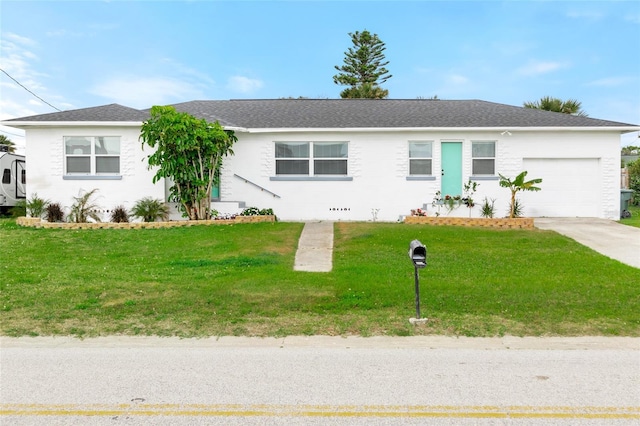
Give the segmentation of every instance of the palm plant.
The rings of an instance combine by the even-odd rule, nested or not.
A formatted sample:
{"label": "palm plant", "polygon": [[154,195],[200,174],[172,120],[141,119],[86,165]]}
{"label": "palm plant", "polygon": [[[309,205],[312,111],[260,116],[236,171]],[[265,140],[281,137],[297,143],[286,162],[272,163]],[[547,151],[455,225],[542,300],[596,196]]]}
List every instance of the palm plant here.
{"label": "palm plant", "polygon": [[587,117],[588,116],[581,108],[581,102],[574,99],[569,99],[565,101],[558,98],[554,98],[549,96],[546,96],[537,101],[526,102],[522,105],[526,108],[537,109],[568,114]]}
{"label": "palm plant", "polygon": [[161,200],[157,199],[153,199],[150,197],[145,197],[135,203],[131,210],[131,215],[140,218],[145,222],[154,222],[157,220],[168,220],[169,216],[169,207]]}
{"label": "palm plant", "polygon": [[78,197],[73,197],[75,201],[71,208],[68,218],[70,222],[81,223],[87,222],[89,218],[97,222],[102,221],[97,211],[101,208],[90,198],[99,190],[96,188]]}
{"label": "palm plant", "polygon": [[527,171],[523,171],[512,180],[500,174],[499,175],[500,178],[499,185],[510,189],[511,193],[511,197],[509,217],[512,218],[516,217],[516,207],[518,207],[516,199],[516,193],[519,191],[538,191],[542,189],[533,185],[543,182],[542,179],[539,178],[528,181],[524,180],[527,174]]}
{"label": "palm plant", "polygon": [[26,212],[28,216],[34,218],[38,218],[42,217],[43,213],[45,213],[47,207],[50,201],[38,197],[37,193],[34,193],[30,199],[26,203]]}
{"label": "palm plant", "polygon": [[6,145],[8,148],[8,152],[10,153],[14,153],[15,151],[15,143],[8,138],[8,137],[4,135],[0,135],[0,145]]}

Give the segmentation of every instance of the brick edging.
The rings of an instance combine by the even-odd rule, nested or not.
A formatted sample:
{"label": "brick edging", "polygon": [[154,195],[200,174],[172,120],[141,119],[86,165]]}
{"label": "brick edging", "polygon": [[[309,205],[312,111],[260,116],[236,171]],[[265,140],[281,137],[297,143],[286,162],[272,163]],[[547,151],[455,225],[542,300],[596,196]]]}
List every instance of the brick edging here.
{"label": "brick edging", "polygon": [[222,220],[208,220],[194,221],[190,220],[159,222],[141,222],[119,223],[108,222],[88,223],[73,223],[61,222],[51,223],[37,218],[21,217],[17,218],[16,222],[19,226],[50,229],[152,229],[176,227],[182,227],[198,225],[226,225],[244,223],[275,222],[275,216],[271,215],[262,215],[258,216],[238,216],[234,219]]}
{"label": "brick edging", "polygon": [[414,216],[406,216],[403,223],[412,224],[447,225],[457,226],[478,227],[486,227],[508,229],[534,229],[534,218],[473,218],[451,217],[436,217]]}

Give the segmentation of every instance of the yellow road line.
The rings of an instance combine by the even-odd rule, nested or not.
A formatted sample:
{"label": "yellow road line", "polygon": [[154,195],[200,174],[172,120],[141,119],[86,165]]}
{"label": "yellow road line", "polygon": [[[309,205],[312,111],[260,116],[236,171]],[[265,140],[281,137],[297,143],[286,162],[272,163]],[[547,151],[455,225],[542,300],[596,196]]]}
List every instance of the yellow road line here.
{"label": "yellow road line", "polygon": [[331,405],[227,404],[157,404],[132,403],[128,404],[0,404],[0,416],[171,416],[194,417],[254,417],[259,416],[280,417],[414,417],[497,418],[545,418],[566,419],[570,418],[591,419],[640,419],[640,407],[582,406],[471,406],[437,405]]}

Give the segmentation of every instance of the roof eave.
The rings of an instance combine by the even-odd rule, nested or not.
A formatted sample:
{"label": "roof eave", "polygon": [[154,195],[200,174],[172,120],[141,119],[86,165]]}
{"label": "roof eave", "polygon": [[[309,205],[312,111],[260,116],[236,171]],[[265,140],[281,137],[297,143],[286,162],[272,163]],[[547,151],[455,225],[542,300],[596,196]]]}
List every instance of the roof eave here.
{"label": "roof eave", "polygon": [[142,125],[142,121],[5,121],[0,123],[5,126],[23,129],[31,127],[79,127],[83,126],[94,127],[139,127]]}
{"label": "roof eave", "polygon": [[587,132],[585,131],[614,132],[626,133],[631,132],[640,131],[640,126],[607,126],[573,127],[562,126],[550,127],[515,127],[502,126],[498,127],[363,127],[341,128],[250,128],[239,130],[251,133],[281,133],[304,132],[318,132],[322,133],[331,132],[396,132],[400,131],[407,132],[425,132],[423,131],[444,132],[479,131],[485,132],[526,131],[564,132],[571,131]]}

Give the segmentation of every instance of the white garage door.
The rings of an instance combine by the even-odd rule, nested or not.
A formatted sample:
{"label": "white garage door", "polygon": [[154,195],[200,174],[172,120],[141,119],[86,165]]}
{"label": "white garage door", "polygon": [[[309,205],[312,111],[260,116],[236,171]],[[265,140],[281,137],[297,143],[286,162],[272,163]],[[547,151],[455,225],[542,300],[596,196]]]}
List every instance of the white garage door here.
{"label": "white garage door", "polygon": [[527,180],[541,177],[543,181],[539,185],[542,189],[536,192],[519,192],[518,197],[522,199],[525,215],[535,217],[599,217],[602,211],[601,200],[602,188],[600,166],[600,161],[596,158],[584,158],[580,159],[570,158],[551,159],[545,158],[528,158],[523,160],[523,169],[527,171]]}

